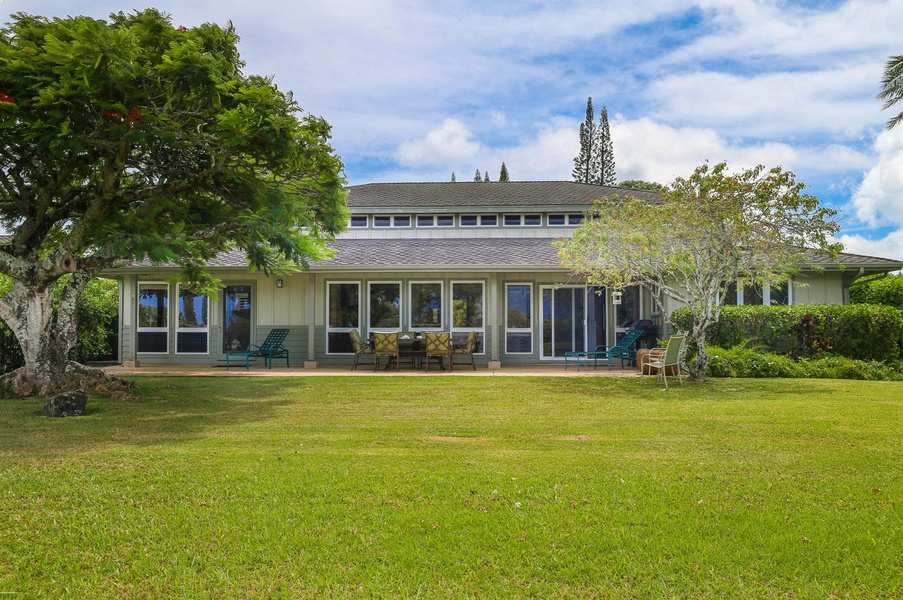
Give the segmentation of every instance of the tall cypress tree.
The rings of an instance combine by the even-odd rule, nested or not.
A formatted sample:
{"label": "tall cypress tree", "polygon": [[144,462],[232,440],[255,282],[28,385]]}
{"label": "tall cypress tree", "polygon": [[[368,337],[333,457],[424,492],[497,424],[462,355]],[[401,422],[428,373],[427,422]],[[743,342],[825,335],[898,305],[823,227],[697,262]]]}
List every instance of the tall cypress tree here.
{"label": "tall cypress tree", "polygon": [[474,178],[474,182],[482,182],[482,176],[479,169],[476,169],[475,175]]}
{"label": "tall cypress tree", "polygon": [[488,172],[488,170],[487,169],[484,173],[483,182],[490,182],[490,178]]}
{"label": "tall cypress tree", "polygon": [[579,136],[580,140],[580,153],[574,159],[574,168],[572,172],[572,176],[576,182],[585,183],[596,183],[595,168],[594,169],[595,144],[597,140],[596,126],[594,122],[594,111],[592,103],[592,98],[588,97],[586,108],[585,120],[580,126]]}
{"label": "tall cypress tree", "polygon": [[612,143],[609,126],[607,107],[603,105],[600,116],[598,131],[598,140],[596,147],[599,159],[599,178],[598,183],[601,185],[615,185],[616,179],[615,163]]}
{"label": "tall cypress tree", "polygon": [[451,182],[456,182],[456,175],[454,171],[452,171],[451,176]]}
{"label": "tall cypress tree", "polygon": [[510,181],[508,169],[503,161],[501,168],[498,182],[508,182]]}

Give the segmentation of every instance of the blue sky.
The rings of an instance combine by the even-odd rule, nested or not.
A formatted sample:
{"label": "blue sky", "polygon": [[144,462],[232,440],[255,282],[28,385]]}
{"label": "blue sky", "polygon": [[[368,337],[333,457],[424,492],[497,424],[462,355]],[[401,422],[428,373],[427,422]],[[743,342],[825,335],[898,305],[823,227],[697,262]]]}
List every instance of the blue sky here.
{"label": "blue sky", "polygon": [[[514,180],[569,180],[587,97],[608,108],[618,179],[644,179],[667,183],[705,161],[727,161],[734,168],[780,165],[794,171],[824,203],[842,210],[842,240],[852,252],[903,259],[903,125],[887,133],[882,126],[891,115],[875,98],[887,57],[903,53],[903,0],[870,0],[787,2],[740,0],[467,1],[423,2],[411,0],[253,0],[156,0],[154,6],[172,15],[175,26],[233,22],[238,32],[247,73],[272,74],[280,88],[293,91],[304,110],[325,117],[333,126],[333,140],[351,184],[390,181],[448,181],[453,170],[459,181],[472,179],[477,168],[496,180],[503,160]],[[112,12],[145,8],[148,4],[106,0],[0,0],[3,16],[19,11],[48,16],[83,14],[103,18]]]}

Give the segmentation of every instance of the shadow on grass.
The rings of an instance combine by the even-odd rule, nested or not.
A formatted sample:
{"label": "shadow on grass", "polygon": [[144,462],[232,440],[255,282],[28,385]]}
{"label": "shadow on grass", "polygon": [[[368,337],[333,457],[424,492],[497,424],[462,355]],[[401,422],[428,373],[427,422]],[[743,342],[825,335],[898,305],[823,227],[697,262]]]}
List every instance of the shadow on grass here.
{"label": "shadow on grass", "polygon": [[272,378],[256,380],[250,385],[244,379],[192,378],[143,378],[138,379],[137,399],[120,399],[90,394],[84,417],[49,418],[42,415],[42,409],[47,399],[42,397],[0,401],[0,454],[36,456],[86,452],[118,444],[149,445],[160,443],[188,442],[205,436],[212,430],[251,424],[272,418],[279,408],[297,402],[298,394],[304,394],[306,382],[300,379],[291,380]]}

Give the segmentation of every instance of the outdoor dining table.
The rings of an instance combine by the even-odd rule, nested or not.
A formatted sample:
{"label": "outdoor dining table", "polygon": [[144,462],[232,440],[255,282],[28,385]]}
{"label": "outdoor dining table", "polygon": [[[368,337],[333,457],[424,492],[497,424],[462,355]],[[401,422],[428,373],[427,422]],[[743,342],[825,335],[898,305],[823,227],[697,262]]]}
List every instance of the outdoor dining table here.
{"label": "outdoor dining table", "polygon": [[[410,359],[412,368],[422,367],[426,358],[426,348],[423,336],[401,336],[399,339],[399,355],[400,359]],[[452,348],[460,346],[466,345],[466,340],[456,340],[452,337],[451,342]],[[369,340],[372,346],[373,341],[373,337],[371,333]],[[446,368],[445,364],[440,364],[443,370]],[[385,369],[390,368],[387,363]]]}

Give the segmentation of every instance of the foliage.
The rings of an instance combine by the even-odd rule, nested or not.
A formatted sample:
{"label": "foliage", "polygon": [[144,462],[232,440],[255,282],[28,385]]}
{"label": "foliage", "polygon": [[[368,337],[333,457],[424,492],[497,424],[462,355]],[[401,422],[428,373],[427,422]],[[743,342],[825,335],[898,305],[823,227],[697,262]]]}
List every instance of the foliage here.
{"label": "foliage", "polygon": [[885,362],[873,360],[857,360],[842,356],[828,355],[817,358],[804,358],[795,361],[788,356],[768,352],[746,345],[742,345],[727,349],[714,346],[710,348],[711,355],[708,372],[711,377],[756,378],[798,378],[843,379],[886,381],[903,381],[903,364],[898,360],[891,362]]}
{"label": "foliage", "polygon": [[574,160],[572,175],[575,182],[599,185],[614,185],[616,180],[614,156],[608,120],[607,108],[603,105],[598,124],[594,122],[595,114],[591,96],[587,101],[585,118],[579,129],[580,152]]}
{"label": "foliage", "polygon": [[[0,248],[0,271],[14,278],[13,290],[0,301],[0,317],[16,334],[27,361],[22,387],[48,385],[71,366],[64,360],[74,343],[73,312],[77,296],[99,270],[143,259],[181,266],[184,279],[209,290],[219,285],[205,267],[215,254],[237,247],[246,251],[251,267],[269,272],[287,272],[330,254],[327,244],[348,222],[341,162],[329,143],[330,127],[323,119],[304,114],[292,95],[278,89],[270,78],[243,74],[234,28],[207,24],[191,29],[173,26],[169,18],[153,8],[132,14],[116,13],[107,21],[83,17],[50,19],[18,13],[0,33],[0,91],[6,95],[0,106],[0,221],[12,239]],[[55,282],[68,273],[73,274],[59,298],[60,311],[54,328],[47,327]]]}
{"label": "foliage", "polygon": [[[889,307],[873,305],[803,305],[781,306],[744,306],[722,306],[719,322],[710,328],[706,340],[707,344],[727,348],[748,344],[762,348],[766,351],[791,356],[806,356],[802,342],[791,330],[807,317],[813,317],[811,336],[829,345],[826,354],[862,360],[894,361],[900,358],[900,339],[903,332],[903,321],[900,311]],[[673,312],[670,319],[677,329],[692,329],[692,315],[686,307]]]}
{"label": "foliage", "polygon": [[450,181],[451,182],[453,183],[456,182],[456,175],[454,171],[452,171]]}
{"label": "foliage", "polygon": [[[885,66],[882,81],[882,88],[877,97],[880,100],[884,101],[884,110],[892,107],[903,99],[903,55],[896,55],[889,58]],[[886,126],[889,130],[903,121],[903,110],[888,121]]]}
{"label": "foliage", "polygon": [[473,181],[476,182],[482,182],[482,177],[481,173],[479,169],[476,169]]}
{"label": "foliage", "polygon": [[619,187],[637,190],[656,191],[664,191],[666,186],[658,183],[641,180],[624,180],[617,184]]}
{"label": "foliage", "polygon": [[142,378],[140,402],[92,396],[85,418],[49,419],[36,415],[42,400],[0,403],[0,479],[5,501],[0,522],[3,563],[0,587],[24,598],[760,598],[895,598],[903,588],[901,523],[903,388],[898,383],[802,380],[713,380],[704,385],[661,387],[623,378],[455,377],[442,379],[375,377]]}
{"label": "foliage", "polygon": [[697,168],[689,179],[678,178],[664,193],[660,204],[647,202],[631,196],[611,196],[597,201],[588,217],[575,231],[572,238],[556,242],[560,264],[591,284],[617,290],[638,284],[649,290],[662,313],[668,314],[665,297],[687,306],[693,317],[688,339],[698,356],[690,368],[690,379],[705,379],[707,360],[705,349],[707,331],[720,319],[718,299],[730,282],[777,286],[809,261],[808,248],[834,256],[842,246],[830,242],[839,227],[833,209],[820,207],[816,197],[802,193],[804,187],[793,174],[778,167],[766,171],[761,165],[732,175],[724,162],[712,167],[706,164]]}
{"label": "foliage", "polygon": [[490,178],[488,172],[488,170],[487,169],[484,173],[483,182],[490,182]]}
{"label": "foliage", "polygon": [[855,304],[877,304],[899,308],[903,307],[903,275],[887,275],[886,276],[861,282],[857,281],[850,287],[850,303]]}
{"label": "foliage", "polygon": [[509,182],[510,178],[508,170],[504,161],[502,163],[498,182]]}

